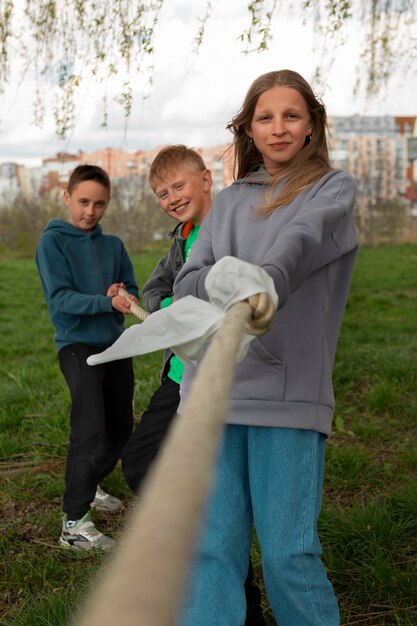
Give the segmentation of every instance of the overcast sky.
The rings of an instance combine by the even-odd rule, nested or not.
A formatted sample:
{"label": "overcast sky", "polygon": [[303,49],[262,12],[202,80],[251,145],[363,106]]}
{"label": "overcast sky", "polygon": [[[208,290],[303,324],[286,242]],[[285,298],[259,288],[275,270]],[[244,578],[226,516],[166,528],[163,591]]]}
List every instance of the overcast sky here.
{"label": "overcast sky", "polygon": [[[360,62],[361,42],[357,22],[346,33],[346,45],[329,42],[326,48],[332,53],[324,55],[310,22],[303,25],[301,17],[277,12],[273,24],[274,37],[266,52],[243,55],[244,46],[239,40],[239,35],[250,26],[246,0],[213,0],[213,12],[207,24],[203,43],[197,56],[190,51],[199,25],[198,17],[204,15],[207,0],[166,0],[158,28],[155,47],[153,85],[150,89],[144,76],[135,76],[133,83],[134,92],[133,111],[129,119],[125,120],[123,112],[115,97],[120,87],[116,80],[106,85],[109,100],[107,130],[101,127],[102,116],[101,103],[103,88],[92,82],[83,86],[77,101],[77,122],[75,130],[64,140],[57,139],[51,114],[47,115],[43,129],[35,128],[31,106],[34,85],[29,79],[19,86],[17,78],[11,82],[0,102],[0,162],[11,161],[32,165],[40,164],[42,158],[53,156],[59,151],[73,152],[94,150],[107,147],[122,148],[128,151],[145,150],[169,143],[184,143],[196,147],[206,147],[230,141],[231,136],[225,129],[227,123],[239,108],[250,84],[258,75],[274,69],[289,68],[300,72],[313,86],[326,105],[329,115],[417,115],[417,64],[406,80],[398,74],[376,98],[368,100],[362,95],[352,96]],[[328,85],[315,85],[312,80],[317,63],[321,66]]]}

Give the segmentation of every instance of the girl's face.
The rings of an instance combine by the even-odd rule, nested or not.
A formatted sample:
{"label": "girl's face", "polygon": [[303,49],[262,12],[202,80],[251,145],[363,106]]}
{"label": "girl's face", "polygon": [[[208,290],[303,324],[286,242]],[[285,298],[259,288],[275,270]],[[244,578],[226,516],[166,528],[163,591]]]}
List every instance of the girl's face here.
{"label": "girl's face", "polygon": [[306,136],[311,135],[313,128],[306,102],[302,95],[294,88],[282,86],[274,86],[263,93],[259,98],[256,105],[250,128],[246,131],[263,157],[265,168],[272,175],[277,174],[285,166],[301,151],[305,143]]}

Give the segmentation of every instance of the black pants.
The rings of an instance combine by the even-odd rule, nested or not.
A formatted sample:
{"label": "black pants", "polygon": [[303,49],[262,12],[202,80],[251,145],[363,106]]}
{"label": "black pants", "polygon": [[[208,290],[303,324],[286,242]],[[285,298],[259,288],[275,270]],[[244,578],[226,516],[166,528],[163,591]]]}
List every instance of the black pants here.
{"label": "black pants", "polygon": [[132,491],[137,492],[149,468],[156,456],[172,422],[176,414],[180,400],[179,385],[167,377],[151,398],[147,409],[143,414],[139,423],[124,447],[121,455],[122,469],[126,482]]}
{"label": "black pants", "polygon": [[[180,400],[179,385],[167,377],[151,398],[147,409],[143,414],[141,420],[123,449],[121,457],[122,461],[122,470],[128,485],[133,491],[137,492],[149,468],[156,456],[176,414]],[[247,612],[245,624],[249,626],[264,626],[265,622],[263,618],[261,607],[261,594],[259,588],[253,584],[253,572],[252,563],[250,563],[248,574],[245,584],[245,590],[247,605]]]}
{"label": "black pants", "polygon": [[99,482],[113,470],[120,456],[122,448],[132,432],[133,420],[133,394],[134,386],[133,371],[131,359],[120,360],[94,366],[90,366],[85,362],[88,356],[100,352],[98,348],[82,344],[71,344],[61,349],[58,354],[60,366],[71,394],[70,437],[65,476],[65,489],[63,503],[63,509],[69,519],[80,519],[89,509]]}

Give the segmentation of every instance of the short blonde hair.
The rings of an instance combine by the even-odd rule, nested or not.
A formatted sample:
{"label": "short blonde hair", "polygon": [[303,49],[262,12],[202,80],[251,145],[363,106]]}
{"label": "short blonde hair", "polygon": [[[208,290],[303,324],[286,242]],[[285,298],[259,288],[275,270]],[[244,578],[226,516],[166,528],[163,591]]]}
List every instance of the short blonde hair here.
{"label": "short blonde hair", "polygon": [[177,144],[164,147],[159,152],[153,161],[150,168],[148,176],[148,182],[153,189],[157,181],[164,180],[169,173],[181,167],[188,166],[193,169],[204,172],[207,169],[203,159],[197,151],[182,144]]}

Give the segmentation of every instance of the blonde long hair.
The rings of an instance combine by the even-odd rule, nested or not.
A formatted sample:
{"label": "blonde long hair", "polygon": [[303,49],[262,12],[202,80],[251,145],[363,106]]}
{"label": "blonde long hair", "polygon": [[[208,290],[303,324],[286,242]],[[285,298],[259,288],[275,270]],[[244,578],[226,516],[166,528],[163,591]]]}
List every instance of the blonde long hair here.
{"label": "blonde long hair", "polygon": [[[260,76],[253,82],[248,91],[242,106],[238,113],[234,116],[227,126],[234,136],[232,145],[234,149],[234,169],[236,178],[243,178],[263,165],[263,157],[249,137],[246,132],[251,126],[256,105],[260,96],[266,91],[275,86],[282,86],[294,88],[300,93],[306,102],[313,126],[312,136],[306,138],[306,142],[303,148],[286,166],[279,174],[267,178],[270,185],[265,206],[256,208],[256,212],[264,217],[278,207],[289,203],[302,191],[315,183],[326,173],[332,170],[329,159],[327,136],[327,117],[325,107],[315,95],[311,87],[301,75],[291,70],[281,70],[267,73]],[[284,179],[283,188],[277,197],[273,197],[276,185]]]}

